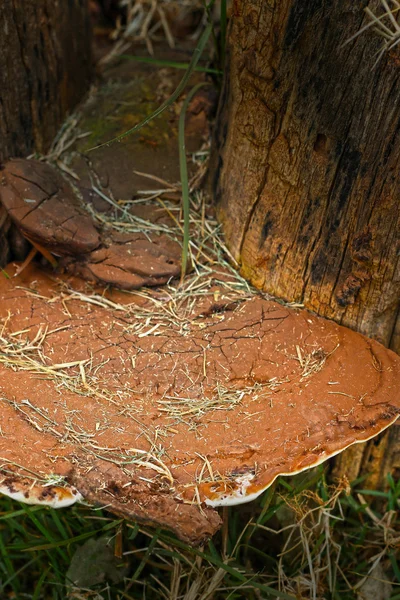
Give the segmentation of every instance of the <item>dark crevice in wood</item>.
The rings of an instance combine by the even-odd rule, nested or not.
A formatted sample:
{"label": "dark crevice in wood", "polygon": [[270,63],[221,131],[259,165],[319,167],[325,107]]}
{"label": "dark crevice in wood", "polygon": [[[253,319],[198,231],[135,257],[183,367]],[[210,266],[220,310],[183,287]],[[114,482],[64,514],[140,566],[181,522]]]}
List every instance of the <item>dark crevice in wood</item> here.
{"label": "dark crevice in wood", "polygon": [[87,2],[70,4],[66,2],[53,3],[48,0],[3,0],[0,15],[0,29],[2,33],[0,40],[0,162],[12,156],[26,156],[35,150],[43,153],[47,151],[66,113],[72,109],[89,87],[92,69],[91,58],[91,41]]}
{"label": "dark crevice in wood", "polygon": [[[241,265],[242,274],[258,287],[279,298],[302,303],[312,311],[372,337],[400,352],[400,281],[398,276],[400,237],[400,207],[398,201],[400,185],[400,106],[396,95],[400,86],[399,49],[383,56],[379,64],[373,67],[382,40],[370,29],[345,47],[345,42],[365,24],[363,7],[377,5],[365,0],[362,7],[349,0],[333,3],[316,0],[284,0],[273,4],[260,0],[236,0],[229,41],[230,80],[225,82],[227,102],[220,108],[219,119],[229,123],[229,134],[224,147],[213,146],[213,164],[219,164],[219,190],[217,210],[231,251]],[[366,466],[361,455],[358,464]],[[395,435],[390,430],[388,440]],[[382,469],[378,478],[382,484]]]}

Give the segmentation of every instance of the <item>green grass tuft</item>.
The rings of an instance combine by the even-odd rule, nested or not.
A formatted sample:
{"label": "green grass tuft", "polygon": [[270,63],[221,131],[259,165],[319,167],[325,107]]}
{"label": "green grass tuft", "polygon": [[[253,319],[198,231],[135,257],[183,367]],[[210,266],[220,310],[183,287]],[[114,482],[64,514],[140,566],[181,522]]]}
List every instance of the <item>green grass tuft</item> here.
{"label": "green grass tuft", "polygon": [[[400,597],[400,561],[398,540],[400,536],[400,483],[388,477],[388,490],[377,495],[375,490],[362,489],[343,482],[335,487],[327,486],[323,468],[319,467],[309,473],[279,481],[255,502],[222,510],[225,526],[204,548],[193,548],[160,529],[154,531],[114,517],[102,509],[92,509],[83,505],[61,510],[22,506],[5,497],[0,498],[0,597],[41,600],[81,599],[112,600],[132,599],[169,600],[284,599],[304,598],[354,600],[364,580],[373,574],[374,565],[379,564],[385,579],[392,587],[392,600]],[[84,587],[73,585],[81,571],[85,579]]]}

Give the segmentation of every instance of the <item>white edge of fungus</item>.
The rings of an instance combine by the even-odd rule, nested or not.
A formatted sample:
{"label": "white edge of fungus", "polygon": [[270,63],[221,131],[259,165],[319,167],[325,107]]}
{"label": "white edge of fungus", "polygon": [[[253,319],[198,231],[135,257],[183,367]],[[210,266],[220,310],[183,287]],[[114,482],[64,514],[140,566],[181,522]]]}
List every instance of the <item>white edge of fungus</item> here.
{"label": "white edge of fungus", "polygon": [[[29,492],[29,489],[22,491],[17,490],[12,492],[7,485],[0,484],[0,493],[20,502],[30,505],[40,505],[58,509],[68,507],[83,500],[83,496],[77,490],[69,488],[63,488],[60,495],[57,490],[54,490],[54,496],[47,499],[39,499],[33,490]],[[27,498],[26,491],[30,494]],[[66,491],[68,491],[70,495],[67,496]]]}
{"label": "white edge of fungus", "polygon": [[212,507],[223,507],[234,506],[250,502],[257,498],[271,486],[278,477],[283,476],[283,477],[296,475],[318,466],[327,460],[339,454],[348,448],[359,443],[364,443],[374,438],[396,422],[400,417],[400,413],[396,417],[376,433],[366,438],[357,440],[349,444],[343,448],[330,454],[322,453],[320,458],[316,462],[295,471],[279,473],[263,488],[254,493],[246,494],[247,488],[251,485],[255,475],[251,473],[246,474],[239,477],[235,480],[239,487],[228,495],[223,491],[217,499],[205,499],[205,504]]}
{"label": "white edge of fungus", "polygon": [[[330,454],[322,453],[320,457],[317,461],[298,470],[289,472],[279,473],[264,487],[251,494],[246,494],[247,488],[251,485],[255,475],[251,473],[239,476],[235,481],[238,485],[238,488],[228,495],[222,492],[217,499],[205,499],[205,504],[211,507],[223,507],[234,506],[250,502],[257,498],[271,486],[278,477],[283,476],[291,476],[296,475],[318,466],[329,459],[339,454],[348,448],[359,443],[364,443],[374,438],[396,422],[400,417],[400,413],[378,432],[368,437],[354,441],[343,448]],[[25,495],[28,490],[22,491],[11,491],[7,485],[0,484],[0,493],[20,502],[30,505],[41,505],[57,509],[68,507],[78,502],[83,502],[83,497],[79,491],[73,488],[62,488],[63,492],[60,495],[57,490],[53,490],[54,494],[51,498],[40,500],[32,490],[28,497]],[[65,491],[68,491],[70,495],[66,497]]]}

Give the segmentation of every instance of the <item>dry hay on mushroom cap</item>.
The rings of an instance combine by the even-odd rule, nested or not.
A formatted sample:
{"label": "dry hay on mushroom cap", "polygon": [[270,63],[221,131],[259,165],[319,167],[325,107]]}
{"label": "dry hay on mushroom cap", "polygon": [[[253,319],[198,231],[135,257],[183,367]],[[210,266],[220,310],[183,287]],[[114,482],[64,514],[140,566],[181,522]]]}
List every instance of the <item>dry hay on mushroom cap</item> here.
{"label": "dry hay on mushroom cap", "polygon": [[[23,236],[53,264],[58,266],[52,254],[60,258],[59,262],[63,269],[90,280],[126,289],[135,289],[145,285],[161,285],[180,274],[180,244],[167,235],[170,231],[167,226],[138,218],[127,212],[112,200],[108,200],[127,218],[120,225],[129,226],[129,231],[119,230],[114,226],[106,227],[107,222],[103,215],[90,215],[90,207],[81,202],[76,192],[57,170],[49,164],[33,160],[13,159],[2,166],[0,180],[0,203]],[[149,211],[155,220],[160,219],[160,214],[153,209]]]}
{"label": "dry hay on mushroom cap", "polygon": [[67,485],[76,499],[83,498],[121,515],[170,528],[188,542],[199,543],[214,533],[221,521],[213,507],[250,501],[268,487],[278,475],[296,473],[320,463],[352,444],[371,438],[395,421],[400,411],[399,385],[400,358],[376,342],[302,310],[294,310],[256,295],[234,293],[226,275],[199,282],[195,274],[186,281],[186,293],[168,287],[153,291],[99,293],[82,283],[63,276],[55,281],[31,265],[17,279],[0,279],[0,399],[2,403],[0,449],[3,493],[7,486],[32,502],[44,492]]}

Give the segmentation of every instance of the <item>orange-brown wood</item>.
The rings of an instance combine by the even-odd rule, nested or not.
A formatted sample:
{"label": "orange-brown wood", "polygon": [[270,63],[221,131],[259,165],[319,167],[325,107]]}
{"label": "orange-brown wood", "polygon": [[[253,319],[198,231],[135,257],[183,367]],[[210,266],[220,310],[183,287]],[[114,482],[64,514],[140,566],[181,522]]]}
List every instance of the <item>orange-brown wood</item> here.
{"label": "orange-brown wood", "polygon": [[[262,0],[235,0],[233,10],[226,68],[214,143],[211,182],[218,212],[232,253],[241,266],[242,273],[256,286],[278,297],[301,304],[319,314],[370,336],[400,352],[400,278],[399,274],[400,220],[400,106],[397,96],[400,84],[399,50],[384,54],[378,65],[373,66],[383,40],[371,30],[344,45],[366,22],[362,8],[368,5],[376,12],[377,2],[355,3],[351,0],[323,3],[319,0],[284,0],[275,3]],[[372,465],[379,472],[374,481],[382,483],[388,471],[400,468],[400,450],[399,428],[393,428],[388,441],[392,458],[388,461],[386,453]],[[348,462],[358,471],[370,465],[371,447],[358,457],[358,468],[354,456]]]}

